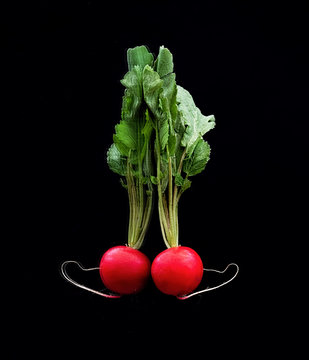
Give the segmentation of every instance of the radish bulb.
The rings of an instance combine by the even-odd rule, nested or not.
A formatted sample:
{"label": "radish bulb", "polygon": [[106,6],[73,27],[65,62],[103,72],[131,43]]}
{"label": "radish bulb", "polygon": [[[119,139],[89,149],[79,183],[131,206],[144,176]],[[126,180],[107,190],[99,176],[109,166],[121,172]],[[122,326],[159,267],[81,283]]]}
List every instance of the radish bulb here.
{"label": "radish bulb", "polygon": [[157,255],[152,264],[151,271],[152,278],[157,288],[165,294],[169,295],[180,296],[188,294],[197,288],[201,281],[203,276],[203,264],[201,258],[192,248],[179,246],[167,249]]}
{"label": "radish bulb", "polygon": [[148,257],[138,250],[125,246],[115,246],[106,251],[101,258],[99,270],[102,281],[107,288],[113,292],[123,295],[138,293],[144,288],[150,276],[151,265]]}

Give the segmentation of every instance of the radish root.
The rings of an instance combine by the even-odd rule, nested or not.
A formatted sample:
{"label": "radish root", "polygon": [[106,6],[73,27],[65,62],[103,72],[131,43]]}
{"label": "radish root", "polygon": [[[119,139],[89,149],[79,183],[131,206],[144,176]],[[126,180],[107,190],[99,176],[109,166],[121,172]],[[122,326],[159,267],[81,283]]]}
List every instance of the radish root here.
{"label": "radish root", "polygon": [[71,260],[67,261],[66,261],[61,264],[61,272],[63,276],[67,281],[80,288],[101,296],[108,298],[118,298],[122,297],[120,295],[106,294],[102,292],[95,290],[83,285],[78,283],[71,278],[67,273],[66,269],[68,264],[74,264],[78,266],[82,271],[88,271],[99,270],[99,267],[89,268],[84,268],[79,262]]}
{"label": "radish root", "polygon": [[230,266],[235,266],[236,268],[236,272],[233,276],[233,277],[226,281],[216,286],[212,287],[207,287],[206,289],[195,292],[187,295],[181,296],[177,296],[177,299],[181,300],[185,300],[189,298],[199,294],[217,289],[227,284],[233,280],[238,274],[239,270],[239,266],[235,263],[229,263],[226,268],[223,270],[222,271],[214,269],[208,269],[204,268],[203,270],[206,272],[216,272],[221,274],[225,273]]}

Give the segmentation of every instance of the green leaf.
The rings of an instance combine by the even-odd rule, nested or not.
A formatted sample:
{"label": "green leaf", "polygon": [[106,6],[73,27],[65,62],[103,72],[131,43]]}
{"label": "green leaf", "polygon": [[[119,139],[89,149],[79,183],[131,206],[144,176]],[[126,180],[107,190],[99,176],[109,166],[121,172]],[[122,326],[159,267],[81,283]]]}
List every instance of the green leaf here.
{"label": "green leaf", "polygon": [[132,122],[121,120],[120,123],[115,126],[116,133],[114,136],[114,141],[118,147],[119,149],[123,154],[124,155],[128,156],[128,151],[121,151],[121,150],[118,145],[121,144],[125,146],[128,150],[136,150],[137,148],[137,124],[136,122]]}
{"label": "green leaf", "polygon": [[174,131],[170,133],[168,139],[168,148],[170,156],[173,156],[175,154],[176,150],[176,144],[177,138],[175,133]]}
{"label": "green leaf", "polygon": [[189,188],[191,187],[191,181],[186,177],[187,178],[183,178],[178,172],[175,176],[175,182],[176,186],[181,187],[181,192],[183,192]]}
{"label": "green leaf", "polygon": [[126,88],[122,103],[121,120],[115,127],[116,132],[113,137],[114,142],[121,154],[128,157],[130,153],[130,159],[131,163],[137,163],[137,158],[140,154],[136,153],[138,142],[138,138],[141,134],[138,134],[138,126],[139,112],[142,101],[142,72],[139,66],[135,66],[128,72],[127,72],[121,82]]}
{"label": "green leaf", "polygon": [[148,109],[146,109],[145,116],[145,124],[143,130],[142,128],[142,133],[144,137],[143,140],[144,142],[141,154],[141,159],[143,162],[143,170],[144,174],[148,179],[148,187],[152,190],[151,181],[149,180],[153,170],[152,165],[152,157],[151,144],[150,142],[151,136],[153,129],[153,125],[152,120],[149,115]]}
{"label": "green leaf", "polygon": [[154,185],[157,185],[158,184],[158,180],[157,177],[151,175],[150,177],[151,181]]}
{"label": "green leaf", "polygon": [[166,97],[168,101],[170,114],[173,121],[173,127],[175,127],[175,123],[178,115],[178,111],[176,99],[177,99],[177,93],[176,76],[174,73],[170,73],[163,78],[163,86],[162,97]]}
{"label": "green leaf", "polygon": [[176,173],[175,176],[175,185],[179,187],[182,187],[184,183],[184,179],[185,180],[181,175],[182,174]]}
{"label": "green leaf", "polygon": [[136,46],[138,47],[130,48],[127,51],[127,59],[129,71],[133,69],[135,66],[139,66],[142,70],[146,65],[153,66],[153,56],[148,50],[145,46]]}
{"label": "green leaf", "polygon": [[189,188],[191,187],[191,183],[193,183],[187,178],[185,178],[184,181],[183,186],[182,184],[181,191],[183,192]]}
{"label": "green leaf", "polygon": [[178,112],[176,119],[174,128],[175,132],[175,137],[176,141],[175,148],[175,165],[176,169],[178,169],[180,162],[182,156],[184,151],[184,147],[182,147],[181,142],[185,131],[185,127],[183,123],[182,123],[180,119],[180,115]]}
{"label": "green leaf", "polygon": [[134,66],[131,70],[127,72],[122,80],[120,80],[121,84],[127,88],[127,89],[131,89],[134,94],[135,95],[139,98],[143,97],[142,96],[142,71],[140,67],[138,66]]}
{"label": "green leaf", "polygon": [[162,88],[163,80],[161,80],[159,74],[153,70],[150,66],[146,65],[143,71],[143,87],[144,99],[146,103],[151,111],[155,116],[159,116],[160,115],[159,110],[159,95],[162,90]]}
{"label": "green leaf", "polygon": [[150,139],[151,134],[153,129],[153,125],[151,119],[149,115],[148,109],[146,109],[145,114],[145,124],[141,132],[144,136],[146,141],[149,141]]}
{"label": "green leaf", "polygon": [[201,138],[200,138],[197,143],[191,156],[185,159],[183,165],[183,171],[189,176],[193,176],[203,171],[210,157],[210,147],[208,143]]}
{"label": "green leaf", "polygon": [[120,175],[125,176],[126,176],[127,171],[126,158],[122,156],[120,152],[117,148],[115,144],[112,144],[109,149],[107,153],[107,162],[110,169],[114,172]]}
{"label": "green leaf", "polygon": [[136,115],[141,105],[142,101],[142,73],[139,67],[134,67],[132,70],[125,74],[124,78],[120,81],[126,88],[125,93],[123,97],[122,103],[122,107],[121,116],[123,120],[134,121]]}
{"label": "green leaf", "polygon": [[158,73],[148,66],[145,66],[143,73],[143,83],[144,99],[155,119],[155,123],[158,128],[159,138],[161,150],[163,150],[167,144],[169,133],[169,128],[168,117],[164,112],[166,99],[160,96],[163,90],[163,81],[160,77]]}
{"label": "green leaf", "polygon": [[215,119],[213,115],[207,116],[202,115],[200,110],[195,104],[192,97],[189,92],[180,86],[177,86],[177,96],[178,110],[180,114],[180,120],[184,126],[186,126],[181,143],[181,145],[185,147],[190,151],[190,147],[192,147],[196,141],[208,131],[214,128],[215,124]]}
{"label": "green leaf", "polygon": [[147,149],[149,149],[149,143],[153,129],[153,126],[152,121],[149,115],[148,109],[146,109],[145,114],[145,123],[143,129],[142,127],[141,133],[143,136],[143,145],[141,153],[141,159],[143,160],[146,154]]}
{"label": "green leaf", "polygon": [[159,102],[161,111],[160,116],[157,117],[157,123],[158,127],[159,139],[161,151],[163,151],[165,148],[168,142],[169,136],[169,132],[170,128],[169,127],[169,121],[168,117],[166,113],[164,113],[164,100],[160,99]]}
{"label": "green leaf", "polygon": [[168,49],[163,46],[161,46],[159,50],[159,53],[157,58],[155,62],[154,68],[160,76],[161,78],[168,74],[173,72],[173,57],[171,53]]}
{"label": "green leaf", "polygon": [[160,95],[161,106],[162,112],[162,122],[168,122],[163,126],[165,126],[164,131],[166,138],[164,138],[164,142],[161,144],[163,150],[167,142],[170,155],[174,155],[176,148],[176,135],[174,130],[177,116],[177,112],[176,97],[177,90],[175,78],[175,73],[170,73],[164,77],[163,82],[163,86],[162,91]]}

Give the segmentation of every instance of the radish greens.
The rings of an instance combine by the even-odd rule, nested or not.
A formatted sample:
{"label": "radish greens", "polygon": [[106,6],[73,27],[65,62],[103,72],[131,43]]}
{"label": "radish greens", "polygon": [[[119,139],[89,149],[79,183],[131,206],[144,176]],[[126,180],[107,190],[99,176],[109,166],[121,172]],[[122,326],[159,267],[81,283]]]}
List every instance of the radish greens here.
{"label": "radish greens", "polygon": [[204,170],[210,156],[210,146],[202,137],[216,125],[214,115],[204,116],[194,102],[193,98],[187,90],[176,84],[172,53],[166,48],[161,46],[156,60],[144,45],[127,50],[128,71],[121,82],[125,89],[123,98],[120,123],[115,126],[114,142],[108,151],[107,160],[110,169],[122,177],[122,183],[127,190],[129,195],[130,213],[128,237],[128,245],[136,248],[140,247],[144,239],[150,219],[153,200],[153,188],[157,186],[159,217],[163,238],[167,247],[178,246],[178,205],[181,194],[191,186],[190,177],[198,174]]}

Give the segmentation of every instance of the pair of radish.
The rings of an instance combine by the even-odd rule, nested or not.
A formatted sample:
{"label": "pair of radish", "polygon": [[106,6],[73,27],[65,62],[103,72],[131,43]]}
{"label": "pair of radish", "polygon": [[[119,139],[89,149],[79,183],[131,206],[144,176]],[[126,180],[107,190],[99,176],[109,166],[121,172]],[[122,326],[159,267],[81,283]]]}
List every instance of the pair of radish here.
{"label": "pair of radish", "polygon": [[152,264],[146,255],[140,251],[126,246],[115,246],[106,251],[103,255],[99,267],[101,279],[106,287],[113,292],[123,295],[132,294],[139,292],[143,289],[151,276],[157,288],[162,292],[168,295],[181,296],[191,293],[201,282],[203,275],[203,264],[201,258],[192,248],[180,246],[168,248],[157,255]]}
{"label": "pair of radish", "polygon": [[[238,265],[234,263],[230,263],[223,271],[203,268],[203,264],[201,258],[192,248],[180,246],[168,248],[157,255],[152,264],[147,256],[140,251],[129,246],[115,246],[106,251],[102,256],[99,267],[85,269],[82,265],[75,261],[65,261],[61,266],[61,270],[62,274],[66,280],[78,287],[104,297],[109,298],[118,298],[124,295],[136,294],[142,290],[146,285],[151,275],[156,286],[162,293],[175,296],[180,300],[184,300],[196,295],[222,287],[233,280],[237,275],[239,271]],[[73,263],[77,265],[84,271],[99,270],[101,278],[105,286],[115,294],[110,294],[92,289],[73,280],[67,273],[66,268],[69,263]],[[216,286],[193,292],[198,286],[202,279],[204,271],[210,271],[223,274],[232,265],[236,267],[236,272],[230,279]]]}
{"label": "pair of radish", "polygon": [[[130,210],[127,246],[116,246],[103,253],[99,268],[85,269],[77,263],[84,270],[98,270],[105,287],[118,295],[109,295],[88,288],[75,282],[66,273],[66,261],[62,266],[62,273],[67,280],[82,288],[109,298],[136,293],[142,290],[151,276],[158,289],[165,294],[173,295],[182,300],[199,293],[208,291],[221,286],[232,280],[238,274],[238,265],[236,274],[231,279],[220,285],[193,293],[202,280],[204,271],[212,271],[223,273],[231,264],[223,271],[204,269],[200,256],[192,248],[179,246],[178,204],[183,192],[191,187],[192,177],[202,172],[210,158],[210,147],[203,137],[206,133],[215,127],[215,115],[204,116],[196,105],[190,93],[176,83],[172,53],[161,45],[157,58],[143,45],[127,50],[128,71],[120,82],[126,88],[122,99],[121,120],[115,127],[113,142],[107,153],[107,162],[110,169],[121,177],[121,184],[127,190]],[[142,246],[151,218],[155,188],[157,188],[158,212],[162,236],[167,249],[160,253],[151,264],[147,256],[138,250]]]}

